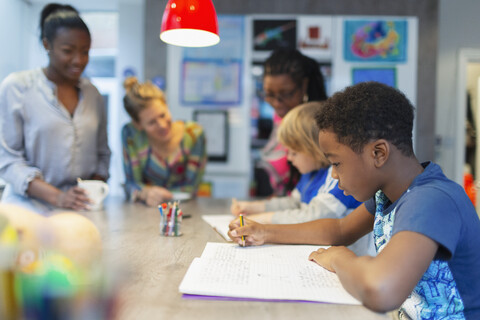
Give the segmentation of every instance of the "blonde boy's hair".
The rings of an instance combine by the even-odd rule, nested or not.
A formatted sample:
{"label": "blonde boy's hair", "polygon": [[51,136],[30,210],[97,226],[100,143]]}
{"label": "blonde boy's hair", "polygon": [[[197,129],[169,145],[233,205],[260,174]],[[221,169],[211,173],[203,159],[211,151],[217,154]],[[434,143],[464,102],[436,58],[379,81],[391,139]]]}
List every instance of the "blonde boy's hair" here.
{"label": "blonde boy's hair", "polygon": [[309,102],[298,106],[289,111],[285,117],[283,118],[277,133],[277,137],[281,144],[294,151],[308,154],[324,165],[328,164],[318,145],[319,130],[315,119],[322,107],[323,103],[318,101],[313,102]]}

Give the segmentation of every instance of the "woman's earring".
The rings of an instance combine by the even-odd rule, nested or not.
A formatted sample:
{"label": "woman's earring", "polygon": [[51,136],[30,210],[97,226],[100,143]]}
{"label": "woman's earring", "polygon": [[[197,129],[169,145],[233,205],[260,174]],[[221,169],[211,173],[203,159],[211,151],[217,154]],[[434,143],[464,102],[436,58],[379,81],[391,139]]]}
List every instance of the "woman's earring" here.
{"label": "woman's earring", "polygon": [[309,98],[307,93],[306,92],[303,96],[303,101],[304,103],[308,102],[308,98]]}

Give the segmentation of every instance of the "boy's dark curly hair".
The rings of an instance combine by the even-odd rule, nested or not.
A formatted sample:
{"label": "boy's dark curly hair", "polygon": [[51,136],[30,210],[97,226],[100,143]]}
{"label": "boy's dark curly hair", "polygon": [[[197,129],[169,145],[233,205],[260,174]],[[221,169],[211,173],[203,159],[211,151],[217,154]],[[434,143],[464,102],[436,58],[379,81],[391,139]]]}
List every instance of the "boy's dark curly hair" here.
{"label": "boy's dark curly hair", "polygon": [[320,130],[330,130],[337,135],[338,142],[348,146],[356,153],[361,153],[368,142],[378,139],[385,139],[398,148],[405,156],[413,156],[412,134],[414,114],[414,108],[405,95],[396,89],[377,82],[372,81],[357,84],[346,88],[342,91],[335,94],[326,101],[321,113],[317,113],[315,118]]}

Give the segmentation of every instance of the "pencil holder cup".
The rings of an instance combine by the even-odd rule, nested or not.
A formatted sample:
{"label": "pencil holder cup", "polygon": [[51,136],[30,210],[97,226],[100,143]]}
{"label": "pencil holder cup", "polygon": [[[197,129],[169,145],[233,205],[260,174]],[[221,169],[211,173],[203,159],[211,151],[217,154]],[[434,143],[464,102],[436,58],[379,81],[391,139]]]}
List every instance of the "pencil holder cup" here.
{"label": "pencil holder cup", "polygon": [[178,207],[178,206],[175,202],[173,205],[169,204],[162,204],[162,208],[159,207],[161,215],[160,216],[160,221],[159,229],[161,236],[171,236],[173,237],[182,235],[181,229],[182,217],[182,211]]}

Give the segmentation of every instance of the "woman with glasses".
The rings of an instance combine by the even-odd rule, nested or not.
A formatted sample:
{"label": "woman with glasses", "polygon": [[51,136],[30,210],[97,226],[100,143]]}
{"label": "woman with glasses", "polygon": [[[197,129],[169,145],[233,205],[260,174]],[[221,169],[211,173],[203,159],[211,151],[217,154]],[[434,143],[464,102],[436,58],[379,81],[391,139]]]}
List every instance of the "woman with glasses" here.
{"label": "woman with glasses", "polygon": [[273,52],[264,64],[263,91],[263,99],[273,107],[275,112],[273,120],[274,124],[268,142],[261,152],[261,158],[255,167],[256,196],[283,196],[289,193],[295,186],[300,176],[299,171],[287,161],[286,149],[277,141],[277,129],[282,119],[290,110],[303,103],[311,101],[322,101],[327,99],[323,76],[316,61],[304,55],[294,48],[279,48]]}

